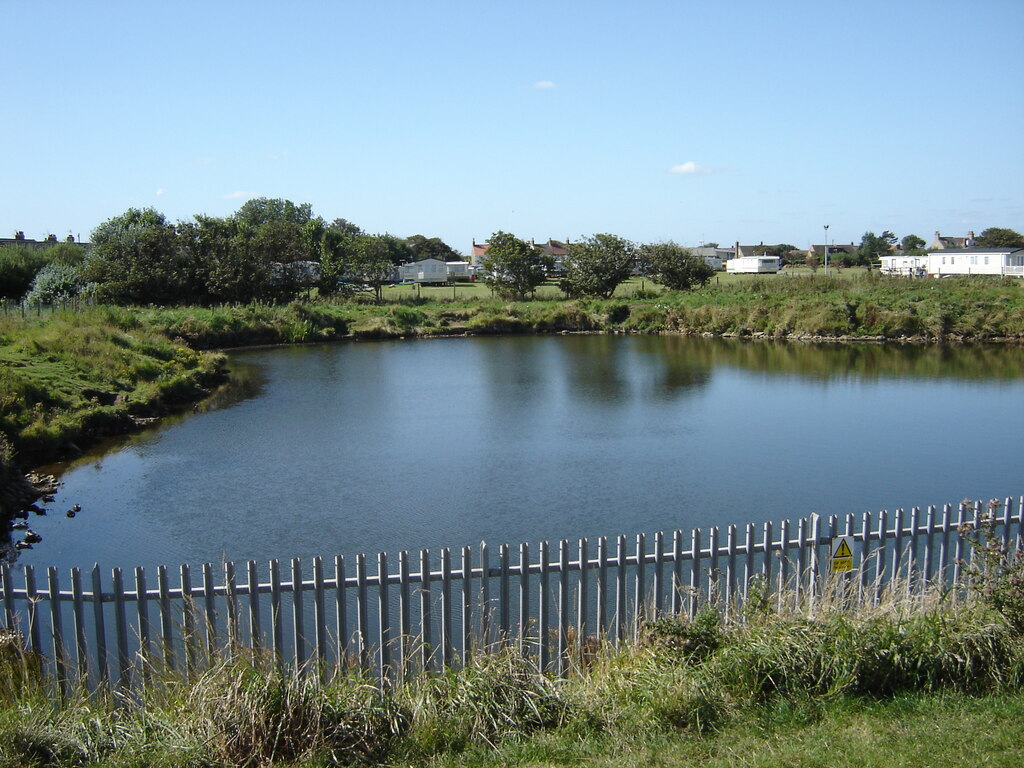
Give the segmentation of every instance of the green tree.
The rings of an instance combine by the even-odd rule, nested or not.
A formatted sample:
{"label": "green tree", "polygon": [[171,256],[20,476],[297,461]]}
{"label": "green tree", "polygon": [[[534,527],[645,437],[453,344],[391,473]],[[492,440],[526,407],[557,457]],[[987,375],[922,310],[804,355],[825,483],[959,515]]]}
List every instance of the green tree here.
{"label": "green tree", "polygon": [[908,234],[901,239],[901,244],[904,251],[910,253],[922,253],[926,247],[926,241],[915,234]]}
{"label": "green tree", "polygon": [[171,304],[193,302],[204,288],[195,285],[188,258],[179,250],[176,229],[162,214],[151,208],[142,210],[130,208],[123,214],[101,223],[92,233],[93,250],[84,263],[84,281],[96,283],[97,299],[126,304]]}
{"label": "green tree", "polygon": [[897,241],[895,235],[887,230],[880,235],[876,235],[870,231],[865,233],[857,250],[857,262],[870,268],[884,255],[890,252],[891,248]]}
{"label": "green tree", "polygon": [[304,286],[304,271],[287,266],[300,261],[320,262],[321,258],[321,240],[327,225],[318,217],[313,216],[310,203],[297,204],[285,199],[256,198],[248,201],[238,209],[232,218],[237,228],[234,246],[243,252],[239,255],[261,269],[269,269],[273,277],[268,299],[290,301]]}
{"label": "green tree", "polygon": [[321,238],[320,251],[320,294],[331,294],[339,291],[343,282],[350,276],[349,272],[357,254],[356,244],[361,234],[337,228],[332,225],[327,227]]}
{"label": "green tree", "polygon": [[34,278],[31,288],[25,296],[25,302],[30,305],[49,305],[75,298],[86,293],[88,288],[83,278],[83,266],[60,261],[52,261],[42,268]]}
{"label": "green tree", "polygon": [[985,230],[976,238],[976,245],[991,248],[1017,248],[1024,247],[1024,236],[1014,230],[1005,228],[997,228],[993,227]]}
{"label": "green tree", "polygon": [[534,246],[509,233],[498,231],[490,237],[487,252],[483,260],[483,267],[489,274],[487,282],[499,297],[517,300],[524,300],[535,292],[536,288],[545,281],[548,268],[552,266],[542,252]]}
{"label": "green tree", "polygon": [[571,243],[567,248],[567,254],[563,262],[565,270],[560,283],[561,290],[569,297],[594,297],[606,299],[610,298],[619,284],[628,279],[637,266],[637,248],[632,242],[611,234],[596,234]]}
{"label": "green tree", "polygon": [[373,288],[376,301],[381,303],[383,286],[392,281],[395,265],[392,260],[393,236],[368,235],[364,234],[354,239],[353,260],[348,269],[353,277]]}
{"label": "green tree", "polygon": [[270,300],[274,292],[274,278],[269,266],[254,259],[238,243],[238,223],[232,218],[227,219],[202,215],[196,215],[191,222],[178,222],[179,247],[188,255],[187,261],[204,287],[207,301],[214,303],[247,303],[258,300]]}
{"label": "green tree", "polygon": [[427,258],[433,258],[448,262],[462,260],[462,256],[438,237],[429,238],[418,234],[405,238],[410,250],[410,260],[419,260]]}
{"label": "green tree", "polygon": [[387,233],[374,236],[383,244],[386,249],[387,257],[391,264],[397,266],[408,262],[412,260],[412,252],[409,245],[406,240]]}
{"label": "green tree", "polygon": [[645,244],[640,248],[641,259],[647,274],[657,282],[672,290],[689,290],[705,285],[714,274],[714,269],[701,258],[688,249],[670,241],[657,243]]}
{"label": "green tree", "polygon": [[47,256],[40,250],[16,245],[0,246],[0,298],[9,299],[20,299],[30,288],[36,275],[48,262]]}

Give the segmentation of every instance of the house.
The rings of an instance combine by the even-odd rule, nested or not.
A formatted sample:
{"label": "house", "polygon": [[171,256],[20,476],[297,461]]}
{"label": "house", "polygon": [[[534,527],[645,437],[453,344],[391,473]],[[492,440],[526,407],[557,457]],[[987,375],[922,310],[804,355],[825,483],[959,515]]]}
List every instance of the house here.
{"label": "house", "polygon": [[941,236],[936,230],[933,241],[929,248],[930,251],[951,249],[958,250],[974,247],[976,240],[975,235],[973,231],[969,231],[966,237],[947,237]]}
{"label": "house", "polygon": [[428,258],[402,264],[396,268],[396,280],[401,283],[440,284],[446,284],[449,280],[448,263],[442,260],[434,258]]}
{"label": "house", "polygon": [[944,248],[929,251],[927,255],[926,273],[930,276],[939,277],[954,275],[990,275],[1024,277],[1024,248],[974,248],[954,249]]}
{"label": "house", "polygon": [[446,262],[448,282],[465,281],[470,281],[470,263],[466,261],[451,261]]}
{"label": "house", "polygon": [[[17,231],[14,238],[0,238],[0,247],[7,246],[19,246],[36,250],[49,248],[58,245],[60,242],[55,234],[49,234],[46,239],[42,241],[26,238],[23,231]],[[74,236],[69,234],[63,242],[80,246],[88,249],[91,245],[87,243],[77,242]]]}
{"label": "house", "polygon": [[762,255],[760,256],[742,256],[735,258],[729,259],[726,264],[726,271],[730,273],[778,273],[781,266],[781,260],[779,256]]}
{"label": "house", "polygon": [[858,244],[850,243],[849,245],[831,243],[826,246],[825,244],[817,244],[811,245],[807,252],[807,257],[816,257],[819,264],[824,264],[825,253],[827,248],[830,259],[833,259],[836,255],[841,254],[856,255],[859,248]]}
{"label": "house", "polygon": [[900,275],[914,277],[923,277],[927,272],[927,265],[928,259],[926,254],[906,254],[901,251],[897,251],[880,257],[880,273],[890,275]]}
{"label": "house", "polygon": [[[531,237],[530,245],[551,258],[554,264],[553,272],[560,274],[564,269],[564,261],[570,242],[568,238],[564,241],[558,241],[550,239],[544,243],[538,244]],[[487,242],[477,244],[474,238],[471,249],[471,266],[480,267],[490,246]]]}
{"label": "house", "polygon": [[707,264],[717,271],[722,270],[726,261],[734,256],[732,249],[707,246],[700,246],[687,249],[694,255],[703,259]]}

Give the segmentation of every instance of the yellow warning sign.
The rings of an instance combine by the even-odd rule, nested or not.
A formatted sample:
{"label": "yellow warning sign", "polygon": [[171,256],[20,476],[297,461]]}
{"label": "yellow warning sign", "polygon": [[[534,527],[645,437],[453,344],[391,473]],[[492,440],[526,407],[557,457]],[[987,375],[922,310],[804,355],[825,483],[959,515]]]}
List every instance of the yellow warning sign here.
{"label": "yellow warning sign", "polygon": [[848,537],[839,537],[832,540],[832,552],[830,560],[830,568],[831,572],[836,573],[849,572],[853,570],[853,553],[848,541]]}

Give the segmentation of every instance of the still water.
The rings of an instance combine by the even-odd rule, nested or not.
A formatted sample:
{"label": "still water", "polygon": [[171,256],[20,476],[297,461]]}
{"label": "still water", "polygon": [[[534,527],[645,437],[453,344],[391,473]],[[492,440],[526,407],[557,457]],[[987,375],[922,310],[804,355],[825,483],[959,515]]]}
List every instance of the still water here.
{"label": "still water", "polygon": [[[931,504],[1024,492],[1020,439],[1024,418],[1024,350],[1017,348],[959,348],[781,344],[672,337],[570,336],[417,340],[251,350],[232,355],[235,387],[202,408],[61,469],[64,485],[48,516],[31,521],[45,541],[18,557],[23,564],[110,567],[342,554],[606,535]],[[62,511],[76,502],[84,511],[71,520]]]}

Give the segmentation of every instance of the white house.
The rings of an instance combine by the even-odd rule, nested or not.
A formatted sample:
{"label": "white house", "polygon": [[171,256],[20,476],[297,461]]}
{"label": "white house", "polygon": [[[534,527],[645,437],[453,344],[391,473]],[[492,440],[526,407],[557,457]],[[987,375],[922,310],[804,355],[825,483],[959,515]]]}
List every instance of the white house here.
{"label": "white house", "polygon": [[726,249],[708,246],[690,247],[689,249],[692,254],[703,259],[707,264],[717,271],[723,269],[723,265],[733,254],[732,249]]}
{"label": "white house", "polygon": [[889,254],[880,256],[880,270],[882,274],[916,277],[924,277],[927,271],[928,254],[906,254],[899,252],[894,252]]}
{"label": "white house", "polygon": [[727,260],[726,271],[729,273],[778,273],[781,266],[781,257],[766,255],[758,256],[743,256]]}
{"label": "white house", "polygon": [[470,281],[470,263],[466,261],[450,261],[446,263],[448,279],[449,282],[466,281]]}
{"label": "white house", "polygon": [[945,249],[930,251],[927,255],[926,271],[929,276],[938,277],[950,275],[990,275],[1024,277],[1024,248],[976,248],[962,249]]}
{"label": "white house", "polygon": [[399,282],[405,283],[412,282],[424,284],[444,284],[449,281],[448,272],[448,266],[445,261],[433,258],[429,258],[403,264],[397,267],[397,277]]}

